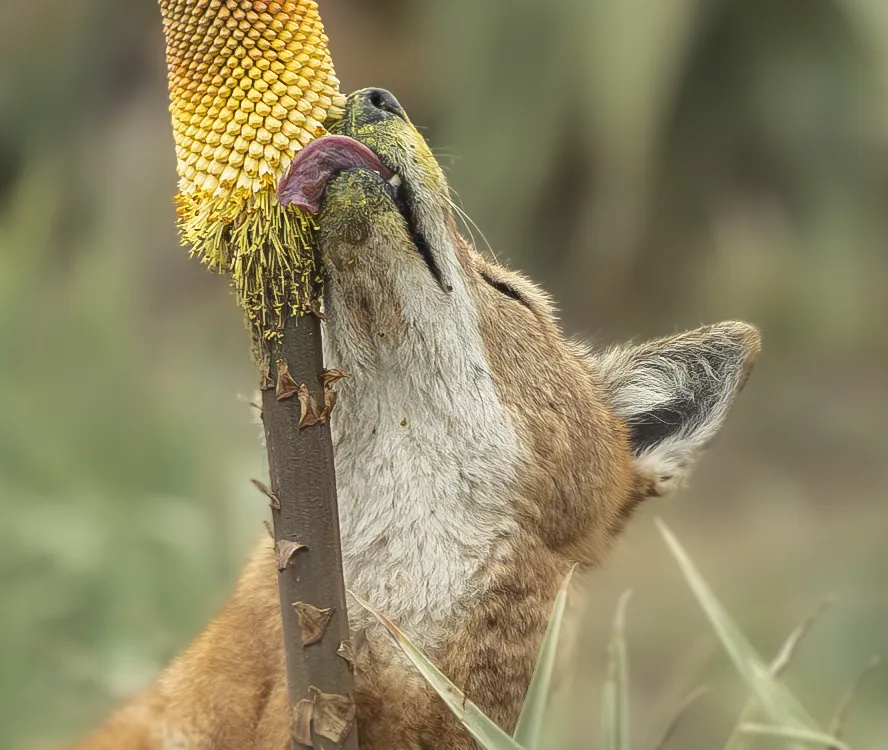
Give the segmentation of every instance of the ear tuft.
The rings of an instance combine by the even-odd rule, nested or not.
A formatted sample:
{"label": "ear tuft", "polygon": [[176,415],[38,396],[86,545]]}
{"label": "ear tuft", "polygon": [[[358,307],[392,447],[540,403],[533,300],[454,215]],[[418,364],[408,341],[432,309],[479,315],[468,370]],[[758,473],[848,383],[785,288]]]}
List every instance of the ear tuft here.
{"label": "ear tuft", "polygon": [[760,350],[760,335],[756,328],[744,323],[727,322],[635,346],[615,348],[597,357],[596,362],[614,410],[628,424],[633,455],[638,470],[650,494],[664,495],[681,485],[691,472],[699,454],[720,429],[735,398],[747,380]]}

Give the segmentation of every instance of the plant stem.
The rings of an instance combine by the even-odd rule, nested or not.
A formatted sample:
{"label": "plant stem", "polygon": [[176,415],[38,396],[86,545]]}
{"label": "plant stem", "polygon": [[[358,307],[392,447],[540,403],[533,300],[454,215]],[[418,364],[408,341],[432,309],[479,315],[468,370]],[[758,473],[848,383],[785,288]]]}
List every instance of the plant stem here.
{"label": "plant stem", "polygon": [[[354,681],[349,663],[337,653],[341,643],[349,638],[349,632],[343,576],[337,500],[332,446],[329,423],[323,422],[300,428],[301,407],[295,394],[279,400],[274,387],[263,390],[262,406],[272,492],[279,501],[280,509],[272,507],[275,541],[286,540],[304,545],[278,575],[290,704],[295,708],[300,701],[311,698],[311,687],[325,693],[354,698]],[[285,362],[295,383],[307,385],[318,404],[324,404],[323,389],[319,380],[322,370],[320,321],[312,314],[286,321],[282,338],[270,345],[272,378],[278,379],[278,362]],[[303,646],[303,631],[294,605],[297,601],[322,609],[332,608],[332,615],[320,640]],[[318,734],[318,716],[316,712],[312,736],[314,748],[358,750],[357,729],[353,726],[342,744]],[[306,747],[293,738],[293,750]]]}

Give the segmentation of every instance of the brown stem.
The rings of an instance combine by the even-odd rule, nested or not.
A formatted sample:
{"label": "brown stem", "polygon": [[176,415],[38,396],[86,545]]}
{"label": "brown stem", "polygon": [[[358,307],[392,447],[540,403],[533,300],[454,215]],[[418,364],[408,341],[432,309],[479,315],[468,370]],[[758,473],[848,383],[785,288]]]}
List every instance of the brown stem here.
{"label": "brown stem", "polygon": [[[342,735],[353,722],[354,681],[349,663],[337,652],[341,643],[349,638],[330,424],[321,421],[299,428],[302,410],[298,396],[275,387],[263,390],[262,409],[270,471],[271,491],[279,501],[280,508],[272,507],[274,534],[284,569],[278,572],[290,702],[294,710],[298,706],[294,750],[307,746],[298,741],[310,735],[314,748],[358,750],[357,731],[353,725],[342,743],[328,737]],[[286,321],[282,339],[270,346],[272,377],[286,381],[285,372],[298,384],[305,384],[318,403],[324,403],[320,324],[316,317],[310,315]],[[314,624],[324,631],[315,639],[302,637],[307,614],[313,608],[332,611],[329,619]],[[343,696],[344,700],[334,700],[331,696]],[[305,546],[296,549],[289,542]]]}

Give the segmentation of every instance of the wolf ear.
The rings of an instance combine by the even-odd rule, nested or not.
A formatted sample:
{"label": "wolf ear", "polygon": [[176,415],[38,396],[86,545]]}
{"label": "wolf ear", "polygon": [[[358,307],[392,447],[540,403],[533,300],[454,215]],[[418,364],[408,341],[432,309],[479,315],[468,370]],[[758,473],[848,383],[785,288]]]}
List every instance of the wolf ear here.
{"label": "wolf ear", "polygon": [[720,429],[735,398],[745,383],[760,350],[760,334],[755,328],[744,323],[727,322],[635,346],[616,348],[599,355],[596,361],[612,406],[628,426],[633,459],[649,495],[665,495],[681,485],[690,474],[700,453]]}

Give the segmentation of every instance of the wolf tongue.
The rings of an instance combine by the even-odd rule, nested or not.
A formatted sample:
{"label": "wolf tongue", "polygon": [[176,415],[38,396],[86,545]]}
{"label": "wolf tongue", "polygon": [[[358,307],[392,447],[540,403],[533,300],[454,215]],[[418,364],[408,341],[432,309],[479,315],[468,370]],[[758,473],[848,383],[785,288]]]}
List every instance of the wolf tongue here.
{"label": "wolf tongue", "polygon": [[313,214],[318,214],[327,183],[339,172],[345,169],[363,168],[379,173],[384,180],[389,180],[395,173],[384,165],[370,149],[361,143],[346,136],[332,135],[323,137],[310,143],[298,153],[278,188],[278,196],[282,205],[295,205]]}

